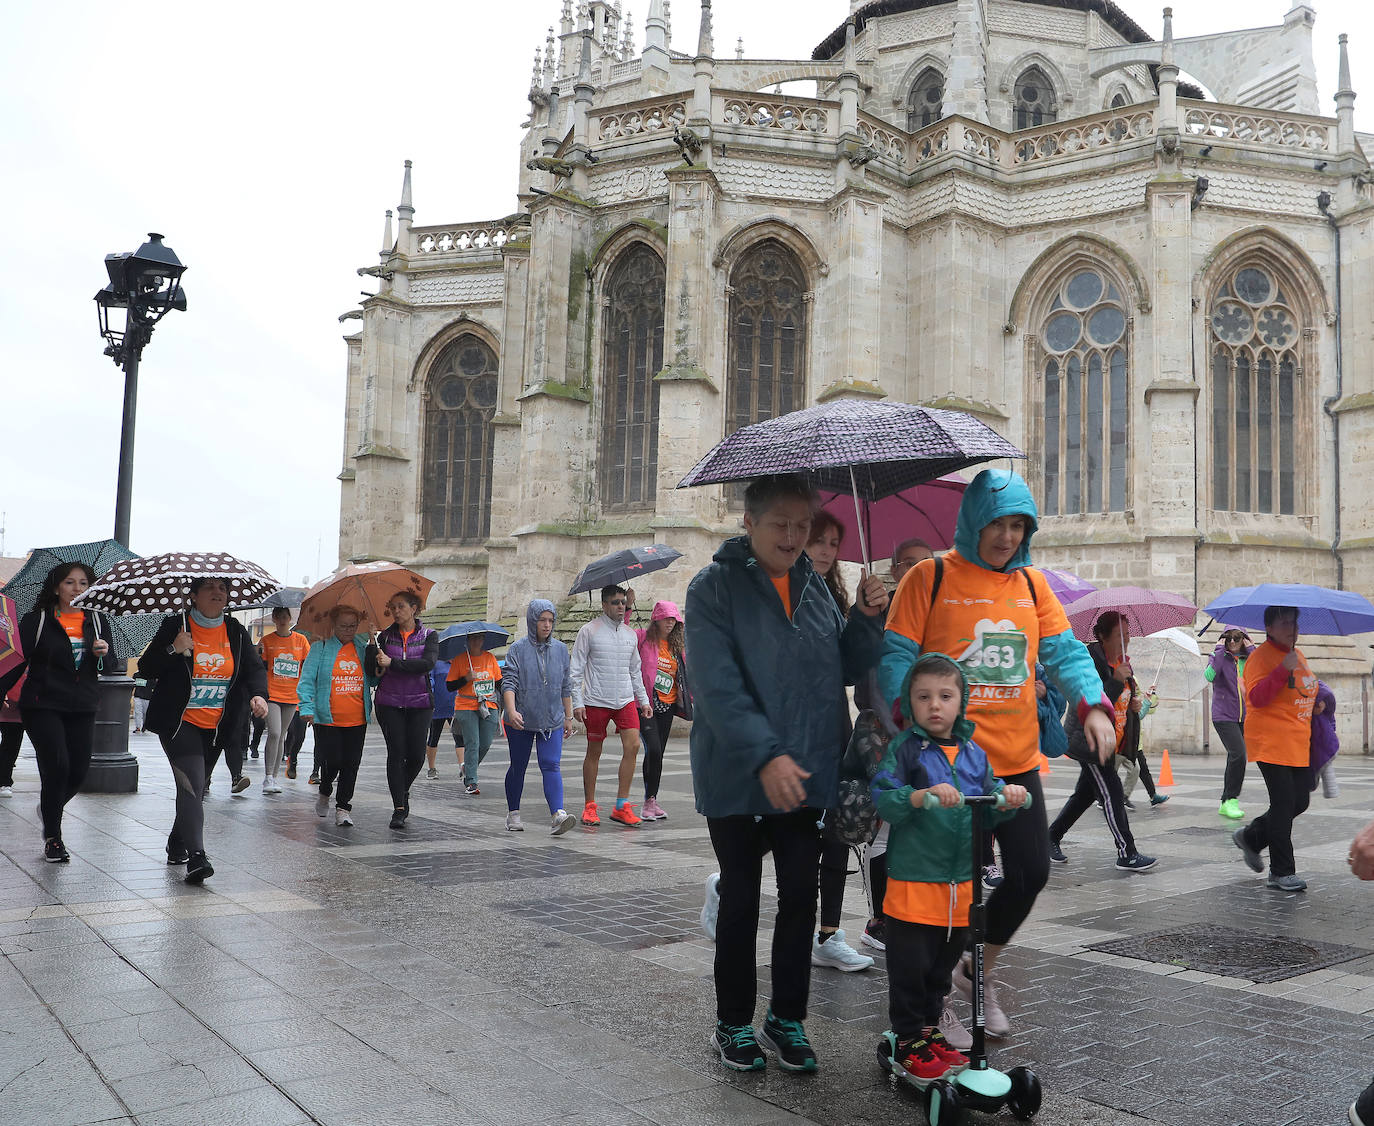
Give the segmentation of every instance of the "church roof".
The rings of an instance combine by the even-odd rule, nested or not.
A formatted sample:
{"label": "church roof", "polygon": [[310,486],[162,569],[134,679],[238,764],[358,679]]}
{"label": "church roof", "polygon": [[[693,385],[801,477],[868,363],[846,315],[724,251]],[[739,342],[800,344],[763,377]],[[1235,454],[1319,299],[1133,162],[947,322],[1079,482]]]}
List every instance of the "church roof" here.
{"label": "church roof", "polygon": [[[1112,0],[1017,0],[1023,3],[1033,3],[1047,7],[1096,12],[1129,43],[1151,42],[1152,38]],[[862,30],[869,19],[898,14],[953,3],[955,0],[873,0],[853,13],[856,20],[856,33]],[[833,58],[844,48],[847,20],[826,37],[814,50],[812,56],[813,60],[827,60]]]}

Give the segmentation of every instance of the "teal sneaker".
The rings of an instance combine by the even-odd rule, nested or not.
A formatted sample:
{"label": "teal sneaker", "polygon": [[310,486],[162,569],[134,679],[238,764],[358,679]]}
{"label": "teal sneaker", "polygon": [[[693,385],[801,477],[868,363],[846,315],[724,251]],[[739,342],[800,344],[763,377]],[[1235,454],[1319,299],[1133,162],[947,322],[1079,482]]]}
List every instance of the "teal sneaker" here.
{"label": "teal sneaker", "polygon": [[770,1009],[761,1031],[759,1038],[763,1046],[776,1053],[780,1065],[787,1070],[797,1072],[813,1072],[817,1070],[817,1060],[801,1022],[777,1018]]}
{"label": "teal sneaker", "polygon": [[713,1036],[713,1042],[724,1064],[735,1070],[745,1071],[762,1070],[766,1065],[766,1060],[758,1042],[754,1028],[750,1025],[728,1025],[718,1021]]}

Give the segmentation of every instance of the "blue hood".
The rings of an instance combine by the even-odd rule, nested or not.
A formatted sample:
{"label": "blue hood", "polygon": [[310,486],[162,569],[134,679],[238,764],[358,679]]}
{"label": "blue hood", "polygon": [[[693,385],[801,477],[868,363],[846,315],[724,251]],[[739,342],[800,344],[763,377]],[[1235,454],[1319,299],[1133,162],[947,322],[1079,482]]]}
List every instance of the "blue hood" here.
{"label": "blue hood", "polygon": [[1038,511],[1025,479],[1015,472],[998,469],[985,469],[978,474],[966,489],[959,509],[954,545],[961,557],[988,570],[993,570],[980,557],[977,550],[980,533],[988,524],[1003,516],[1022,515],[1028,518],[1030,525],[1020,548],[1003,570],[1009,572],[1031,564],[1030,541],[1038,526]]}
{"label": "blue hood", "polygon": [[531,600],[527,606],[526,617],[527,632],[530,640],[537,643],[537,619],[543,612],[553,612],[555,627],[557,622],[557,612],[554,603],[548,600],[535,598]]}

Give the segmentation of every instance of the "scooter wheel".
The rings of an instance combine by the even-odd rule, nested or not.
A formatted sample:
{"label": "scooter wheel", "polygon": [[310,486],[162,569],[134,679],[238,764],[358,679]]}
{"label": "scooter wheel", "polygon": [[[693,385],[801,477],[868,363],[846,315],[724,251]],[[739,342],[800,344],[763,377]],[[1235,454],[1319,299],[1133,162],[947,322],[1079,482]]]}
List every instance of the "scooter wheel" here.
{"label": "scooter wheel", "polygon": [[1007,1100],[1007,1106],[1015,1117],[1021,1120],[1029,1120],[1040,1110],[1042,1098],[1041,1084],[1034,1072],[1023,1066],[1018,1066],[1007,1072],[1011,1085],[1011,1090]]}
{"label": "scooter wheel", "polygon": [[925,1103],[926,1115],[930,1126],[962,1126],[965,1118],[956,1090],[951,1084],[943,1080],[937,1080],[926,1088]]}
{"label": "scooter wheel", "polygon": [[889,1036],[885,1034],[879,1038],[876,1048],[876,1060],[886,1073],[892,1073],[893,1053],[893,1045]]}

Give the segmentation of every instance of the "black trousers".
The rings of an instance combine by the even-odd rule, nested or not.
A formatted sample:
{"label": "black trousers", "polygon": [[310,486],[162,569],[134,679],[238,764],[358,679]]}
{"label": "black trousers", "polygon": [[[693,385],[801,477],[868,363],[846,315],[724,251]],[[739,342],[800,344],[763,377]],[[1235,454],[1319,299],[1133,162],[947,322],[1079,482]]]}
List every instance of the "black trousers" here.
{"label": "black trousers", "polygon": [[387,778],[393,806],[409,812],[409,789],[426,761],[426,748],[433,707],[417,708],[376,704],[374,710],[382,731],[387,750]]}
{"label": "black trousers", "polygon": [[228,744],[216,744],[212,741],[206,748],[204,778],[207,785],[222,752],[225,764],[231,775],[231,780],[237,780],[242,774],[245,747],[236,745],[237,740],[231,737]]}
{"label": "black trousers", "polygon": [[1032,797],[1032,805],[992,830],[1000,851],[1004,882],[988,897],[986,939],[987,944],[1005,945],[1028,916],[1040,892],[1049,879],[1049,836],[1043,791],[1038,770],[1003,776],[1005,783],[1024,786]]}
{"label": "black trousers", "polygon": [[763,855],[772,851],[778,890],[778,906],[772,945],[772,1012],[781,1019],[804,1020],[807,1010],[811,965],[810,957],[815,926],[820,835],[817,811],[805,810],[765,817],[739,816],[708,819],[708,828],[720,869],[714,972],[718,1020],[729,1025],[753,1023],[757,989],[756,947],[760,902]]}
{"label": "black trousers", "polygon": [[251,734],[250,747],[253,752],[258,752],[261,740],[265,730],[267,721],[265,717],[260,718],[253,714],[250,719],[251,729]]}
{"label": "black trousers", "polygon": [[0,786],[14,786],[13,771],[20,753],[24,732],[22,722],[0,722]]}
{"label": "black trousers", "polygon": [[[1114,840],[1119,857],[1123,859],[1135,854],[1136,848],[1124,804],[1124,794],[1120,778],[1113,765],[1102,766],[1095,756],[1079,763],[1080,775],[1074,791],[1055,820],[1049,827],[1050,838],[1057,843],[1095,801],[1101,801],[1105,820]],[[1012,821],[1020,819],[1024,812]]]}
{"label": "black trousers", "polygon": [[968,927],[946,927],[915,923],[889,917],[886,923],[886,961],[889,983],[889,1017],[893,1031],[899,1040],[915,1039],[925,1029],[938,1025],[945,999],[951,988],[952,973],[969,939]]}
{"label": "black trousers", "polygon": [[72,712],[38,708],[25,708],[22,722],[35,751],[41,784],[40,804],[45,838],[60,838],[64,808],[79,789],[89,767],[93,741],[95,712]]}
{"label": "black trousers", "polygon": [[1238,799],[1241,793],[1247,768],[1247,753],[1242,723],[1234,721],[1214,721],[1213,726],[1224,746],[1227,758],[1222,788],[1221,801]]}
{"label": "black trousers", "polygon": [[319,768],[319,794],[326,797],[335,792],[335,783],[337,779],[336,807],[351,812],[351,803],[362,756],[367,728],[365,724],[345,727],[315,724],[315,745]]}
{"label": "black trousers", "polygon": [[160,735],[159,739],[171,765],[176,786],[176,817],[166,845],[170,854],[183,848],[191,852],[203,851],[204,812],[202,796],[210,767],[218,754],[213,747],[214,730],[200,728],[183,721],[173,736]]}
{"label": "black trousers", "polygon": [[660,788],[665,749],[674,719],[671,707],[659,710],[663,707],[655,694],[654,699],[655,708],[653,718],[641,722],[641,739],[643,746],[642,776],[645,788],[645,799],[656,798]]}
{"label": "black trousers", "polygon": [[[294,769],[296,765],[299,753],[303,746],[309,726],[300,714],[298,709],[289,727],[287,735],[284,741],[284,757]],[[317,752],[312,751],[312,759],[317,759]]]}
{"label": "black trousers", "polygon": [[1311,770],[1308,766],[1292,767],[1260,762],[1259,767],[1268,792],[1269,808],[1242,831],[1246,842],[1257,851],[1269,848],[1270,875],[1276,877],[1292,875],[1296,872],[1295,858],[1291,835],[1293,821],[1309,807]]}
{"label": "black trousers", "polygon": [[838,928],[841,918],[851,850],[848,845],[834,836],[830,827],[832,814],[827,814],[827,827],[822,833],[822,842],[819,866],[819,926],[825,928]]}

